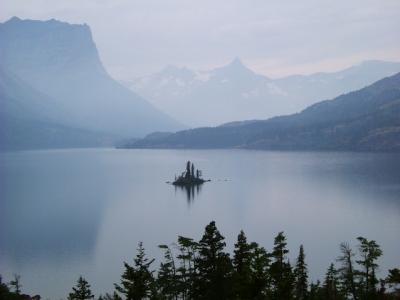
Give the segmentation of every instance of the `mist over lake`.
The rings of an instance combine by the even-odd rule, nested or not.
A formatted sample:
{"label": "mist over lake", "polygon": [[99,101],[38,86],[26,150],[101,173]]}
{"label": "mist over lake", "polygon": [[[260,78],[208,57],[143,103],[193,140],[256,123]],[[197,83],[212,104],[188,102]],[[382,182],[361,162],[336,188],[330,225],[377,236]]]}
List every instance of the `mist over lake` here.
{"label": "mist over lake", "polygon": [[[300,244],[304,245],[311,280],[323,277],[327,267],[339,254],[339,243],[346,241],[355,246],[358,235],[377,241],[385,253],[380,260],[380,275],[385,277],[386,269],[400,265],[400,217],[400,154],[333,152],[270,152],[243,150],[157,150],[73,149],[0,153],[0,263],[2,276],[9,279],[14,272],[21,275],[24,290],[32,294],[40,292],[43,298],[58,299],[67,295],[79,274],[89,279],[95,294],[112,291],[114,283],[119,282],[123,267],[123,261],[132,262],[135,255],[138,241],[143,241],[148,256],[157,258],[154,268],[158,267],[162,253],[156,246],[173,242],[181,235],[200,239],[206,224],[213,220],[227,240],[227,249],[231,252],[238,233],[242,228],[250,241],[256,241],[271,250],[274,236],[280,231],[284,231],[288,238],[289,258],[294,261]],[[166,183],[183,170],[188,159],[204,172],[202,177],[213,180],[206,183],[188,199],[186,191]]]}
{"label": "mist over lake", "polygon": [[314,0],[294,1],[210,1],[152,0],[52,1],[0,0],[0,207],[0,300],[374,300],[400,300],[400,98],[400,1],[362,0],[321,3]]}

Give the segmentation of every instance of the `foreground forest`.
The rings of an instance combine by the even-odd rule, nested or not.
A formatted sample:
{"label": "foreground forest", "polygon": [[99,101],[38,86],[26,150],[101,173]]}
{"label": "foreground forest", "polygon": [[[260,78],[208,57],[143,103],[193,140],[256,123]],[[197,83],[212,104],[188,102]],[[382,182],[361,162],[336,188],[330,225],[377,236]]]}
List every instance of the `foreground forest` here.
{"label": "foreground forest", "polygon": [[[270,252],[255,242],[248,242],[244,232],[239,233],[232,256],[225,251],[225,239],[218,230],[214,221],[206,226],[203,237],[198,242],[188,237],[179,236],[177,242],[170,245],[159,245],[165,256],[157,271],[152,266],[155,260],[147,257],[142,243],[138,244],[137,254],[132,265],[124,261],[125,269],[120,281],[111,294],[99,295],[96,299],[102,300],[171,299],[223,299],[320,300],[337,300],[352,299],[359,300],[382,299],[400,299],[400,271],[397,267],[388,271],[386,278],[377,278],[378,260],[384,253],[376,242],[362,237],[357,237],[358,245],[356,251],[346,243],[341,243],[339,256],[329,265],[322,281],[310,282],[304,247],[300,245],[297,258],[293,265],[289,260],[286,236],[281,232],[274,238],[274,247]],[[9,284],[2,283],[0,278],[0,299],[40,299],[40,295],[32,297],[22,294],[20,277],[16,275]],[[80,276],[76,285],[66,299],[71,300],[82,300],[95,298],[86,279]]]}

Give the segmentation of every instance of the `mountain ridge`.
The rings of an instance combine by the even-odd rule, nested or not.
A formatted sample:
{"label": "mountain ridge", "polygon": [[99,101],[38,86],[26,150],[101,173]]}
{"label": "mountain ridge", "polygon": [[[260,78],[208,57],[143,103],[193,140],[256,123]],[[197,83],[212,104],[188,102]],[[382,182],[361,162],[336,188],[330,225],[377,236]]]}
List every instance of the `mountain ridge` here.
{"label": "mountain ridge", "polygon": [[392,76],[382,79],[362,89],[345,94],[330,100],[325,100],[310,106],[298,113],[290,115],[276,117],[265,120],[232,123],[216,127],[206,127],[176,132],[159,139],[143,139],[125,146],[129,148],[235,148],[277,150],[325,150],[380,151],[400,151],[400,72]]}
{"label": "mountain ridge", "polygon": [[[307,75],[295,75],[273,79],[257,73],[245,66],[237,57],[227,65],[207,71],[195,71],[184,67],[180,68],[166,67],[160,72],[125,83],[129,87],[148,99],[156,106],[170,114],[175,118],[195,127],[202,126],[215,126],[222,123],[228,123],[235,120],[264,119],[278,115],[294,113],[322,99],[330,99],[345,93],[362,88],[386,76],[392,75],[400,71],[400,62],[389,62],[374,60],[364,62],[336,72],[323,72]],[[179,70],[185,70],[184,77]]]}

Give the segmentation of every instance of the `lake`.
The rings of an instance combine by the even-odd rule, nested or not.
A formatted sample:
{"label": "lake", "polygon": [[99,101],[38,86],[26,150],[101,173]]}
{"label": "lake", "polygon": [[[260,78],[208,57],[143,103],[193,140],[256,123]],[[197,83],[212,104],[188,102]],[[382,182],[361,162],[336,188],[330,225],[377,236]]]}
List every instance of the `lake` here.
{"label": "lake", "polygon": [[[159,258],[162,254],[156,245],[175,242],[178,235],[200,238],[206,225],[213,219],[227,240],[227,250],[231,250],[239,232],[242,228],[250,241],[256,241],[270,250],[275,236],[280,231],[284,231],[288,239],[291,261],[295,259],[300,244],[304,245],[311,278],[322,278],[328,266],[339,254],[339,243],[346,241],[355,246],[358,235],[376,240],[383,250],[380,276],[385,276],[387,268],[400,267],[400,154],[347,153],[327,152],[272,152],[237,150],[128,150],[106,149],[74,149],[68,150],[31,151],[0,153],[0,271],[5,281],[9,281],[14,273],[20,274],[24,291],[33,294],[40,293],[43,298],[59,299],[67,296],[80,274],[87,278],[96,294],[113,291],[113,283],[118,282],[123,271],[123,261],[132,262],[139,241],[143,240],[148,256]],[[187,192],[166,183],[184,170],[186,160],[190,160],[212,181],[204,184],[201,189]]]}

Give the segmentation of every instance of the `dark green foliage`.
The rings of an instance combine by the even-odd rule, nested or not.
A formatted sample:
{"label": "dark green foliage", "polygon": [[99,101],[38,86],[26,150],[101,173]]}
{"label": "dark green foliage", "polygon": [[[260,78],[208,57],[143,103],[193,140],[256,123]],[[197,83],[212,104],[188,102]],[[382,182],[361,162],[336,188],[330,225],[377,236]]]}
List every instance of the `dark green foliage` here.
{"label": "dark green foliage", "polygon": [[385,282],[389,284],[389,288],[390,287],[394,289],[393,294],[394,297],[398,297],[395,299],[400,299],[400,269],[396,268],[389,270],[389,274],[386,279]]}
{"label": "dark green foliage", "polygon": [[251,286],[251,299],[258,299],[256,300],[266,299],[271,287],[271,279],[270,272],[271,256],[263,247],[259,247],[257,243],[253,242],[251,245],[251,255],[252,253],[251,262],[252,279]]}
{"label": "dark green foliage", "polygon": [[0,274],[0,296],[6,295],[4,294],[10,291],[9,290],[7,286],[7,285],[2,282],[2,278]]}
{"label": "dark green foliage", "polygon": [[310,284],[309,298],[307,299],[312,300],[326,300],[325,296],[322,289],[320,281],[318,280],[315,284],[313,283]]}
{"label": "dark green foliage", "polygon": [[191,177],[191,162],[189,161],[187,161],[186,170],[186,176],[187,178]]}
{"label": "dark green foliage", "polygon": [[195,171],[194,164],[192,164],[191,167],[191,176],[194,177],[195,177]]}
{"label": "dark green foliage", "polygon": [[175,265],[174,257],[171,250],[169,246],[165,245],[160,245],[159,248],[164,250],[164,262],[161,263],[160,268],[158,273],[157,284],[160,294],[160,299],[177,299],[179,294],[179,286],[180,286]]}
{"label": "dark green foliage", "polygon": [[332,263],[329,267],[326,274],[323,286],[323,293],[326,300],[333,300],[344,299],[341,295],[341,293],[339,289],[339,285],[338,272],[335,268],[334,264]]}
{"label": "dark green foliage", "polygon": [[196,259],[196,263],[198,272],[194,284],[194,299],[206,299],[210,300],[215,299],[231,299],[232,281],[232,266],[229,254],[224,252],[225,245],[224,238],[220,233],[217,228],[213,220],[209,225],[206,226],[204,234],[198,245],[198,256]]}
{"label": "dark green foliage", "polygon": [[194,164],[189,161],[187,161],[186,166],[186,171],[181,174],[181,175],[177,177],[175,175],[175,180],[171,183],[176,186],[187,187],[189,187],[198,186],[202,184],[206,181],[201,178],[201,171],[195,169]]}
{"label": "dark green foliage", "polygon": [[252,272],[251,268],[252,254],[252,249],[251,245],[247,243],[247,238],[242,230],[238,236],[238,237],[234,252],[233,263],[234,271],[233,283],[234,297],[237,299],[250,299],[252,292]]}
{"label": "dark green foliage", "polygon": [[[21,293],[20,276],[16,275],[14,275],[14,280],[9,283],[9,284],[13,286],[14,291],[10,291],[9,287],[4,283],[2,282],[2,278],[0,274],[0,300],[26,300],[26,295],[21,295]],[[17,282],[18,288],[17,288],[15,284],[16,284]],[[18,289],[18,293],[16,292]]]}
{"label": "dark green foliage", "polygon": [[[377,280],[376,273],[378,268],[377,259],[383,254],[376,241],[370,241],[362,237],[357,238],[359,243],[357,256],[347,243],[341,243],[340,248],[341,254],[338,260],[341,264],[338,271],[332,263],[326,273],[323,283],[319,282],[308,284],[308,269],[305,260],[306,256],[303,246],[300,246],[296,264],[293,271],[287,256],[289,252],[285,236],[282,231],[275,237],[273,251],[269,253],[255,242],[249,243],[243,231],[239,233],[234,249],[232,260],[226,251],[224,238],[216,227],[215,222],[211,222],[206,227],[203,235],[199,242],[187,237],[179,236],[177,243],[171,246],[163,245],[158,246],[164,251],[164,259],[161,263],[155,278],[150,267],[154,260],[147,259],[142,243],[139,243],[137,255],[132,266],[126,263],[120,286],[116,284],[114,293],[101,296],[97,300],[139,300],[143,299],[162,300],[215,300],[373,300],[400,300],[400,270],[396,268],[390,270],[386,279]],[[21,295],[20,277],[16,276],[10,283],[14,291],[2,282],[0,277],[0,300],[21,300],[30,299],[28,295]],[[93,299],[89,283],[81,276],[69,296],[69,300]],[[353,263],[354,259],[361,268],[356,270]]]}
{"label": "dark green foliage", "polygon": [[179,289],[179,292],[183,300],[184,299],[190,299],[194,298],[194,283],[197,275],[196,262],[196,256],[198,249],[198,243],[194,241],[190,238],[179,236],[178,239],[178,245],[177,245],[179,253],[176,258],[179,260],[179,266],[177,269]]}
{"label": "dark green foliage", "polygon": [[375,299],[377,295],[377,290],[376,285],[378,284],[378,280],[376,277],[376,270],[378,266],[376,260],[383,254],[379,246],[374,240],[369,241],[363,237],[358,237],[357,239],[359,242],[359,251],[361,258],[360,260],[357,260],[357,263],[362,266],[363,270],[358,273],[361,277],[360,288],[360,292],[361,298],[366,299]]}
{"label": "dark green foliage", "polygon": [[400,285],[400,269],[397,268],[389,270],[389,274],[386,280],[389,284],[396,285]]}
{"label": "dark green foliage", "polygon": [[[22,286],[20,282],[20,276],[15,274],[14,273],[14,278],[11,282],[10,280],[9,285],[3,283],[1,274],[0,277],[0,300],[28,300],[26,299],[33,300],[40,300],[40,296],[36,295],[32,297],[28,295],[24,294],[21,293],[21,288]],[[10,285],[14,291],[11,291],[9,287]]]}
{"label": "dark green foliage", "polygon": [[19,295],[20,293],[21,295],[21,288],[22,286],[20,282],[20,277],[21,279],[20,275],[14,274],[14,279],[10,281],[9,285],[13,287],[15,294]]}
{"label": "dark green foliage", "polygon": [[82,300],[93,299],[94,297],[90,289],[90,286],[88,282],[81,276],[80,276],[75,287],[71,288],[74,290],[68,295],[68,300]]}
{"label": "dark green foliage", "polygon": [[7,297],[10,293],[10,291],[8,287],[5,283],[2,282],[2,278],[0,274],[0,299],[7,299]]}
{"label": "dark green foliage", "polygon": [[122,299],[115,291],[113,294],[108,294],[107,292],[104,296],[100,295],[98,299],[99,300],[122,300]]}
{"label": "dark green foliage", "polygon": [[300,300],[308,299],[308,274],[307,265],[305,262],[305,255],[303,245],[301,245],[299,250],[299,254],[297,260],[296,266],[294,270],[295,282],[295,289],[294,293],[295,295],[295,299]]}
{"label": "dark green foliage", "polygon": [[294,277],[291,266],[287,257],[288,252],[290,251],[286,248],[287,244],[286,239],[283,232],[280,232],[275,238],[273,251],[272,256],[273,261],[271,265],[270,271],[272,287],[271,294],[271,299],[277,299],[275,300],[286,299],[292,299],[294,282]]}
{"label": "dark green foliage", "polygon": [[134,261],[134,266],[130,266],[128,263],[124,262],[125,270],[122,276],[121,281],[121,285],[115,284],[115,287],[117,291],[125,296],[126,300],[137,300],[146,299],[154,295],[155,291],[153,273],[150,269],[150,265],[153,263],[154,259],[150,260],[146,257],[144,247],[141,241],[138,246],[138,253]]}
{"label": "dark green foliage", "polygon": [[345,296],[349,296],[350,295],[356,300],[358,299],[358,294],[356,286],[355,278],[356,270],[354,270],[353,262],[353,258],[355,255],[350,247],[347,243],[342,243],[340,246],[340,250],[342,254],[337,260],[341,263],[341,268],[339,269],[341,278],[343,285]]}

